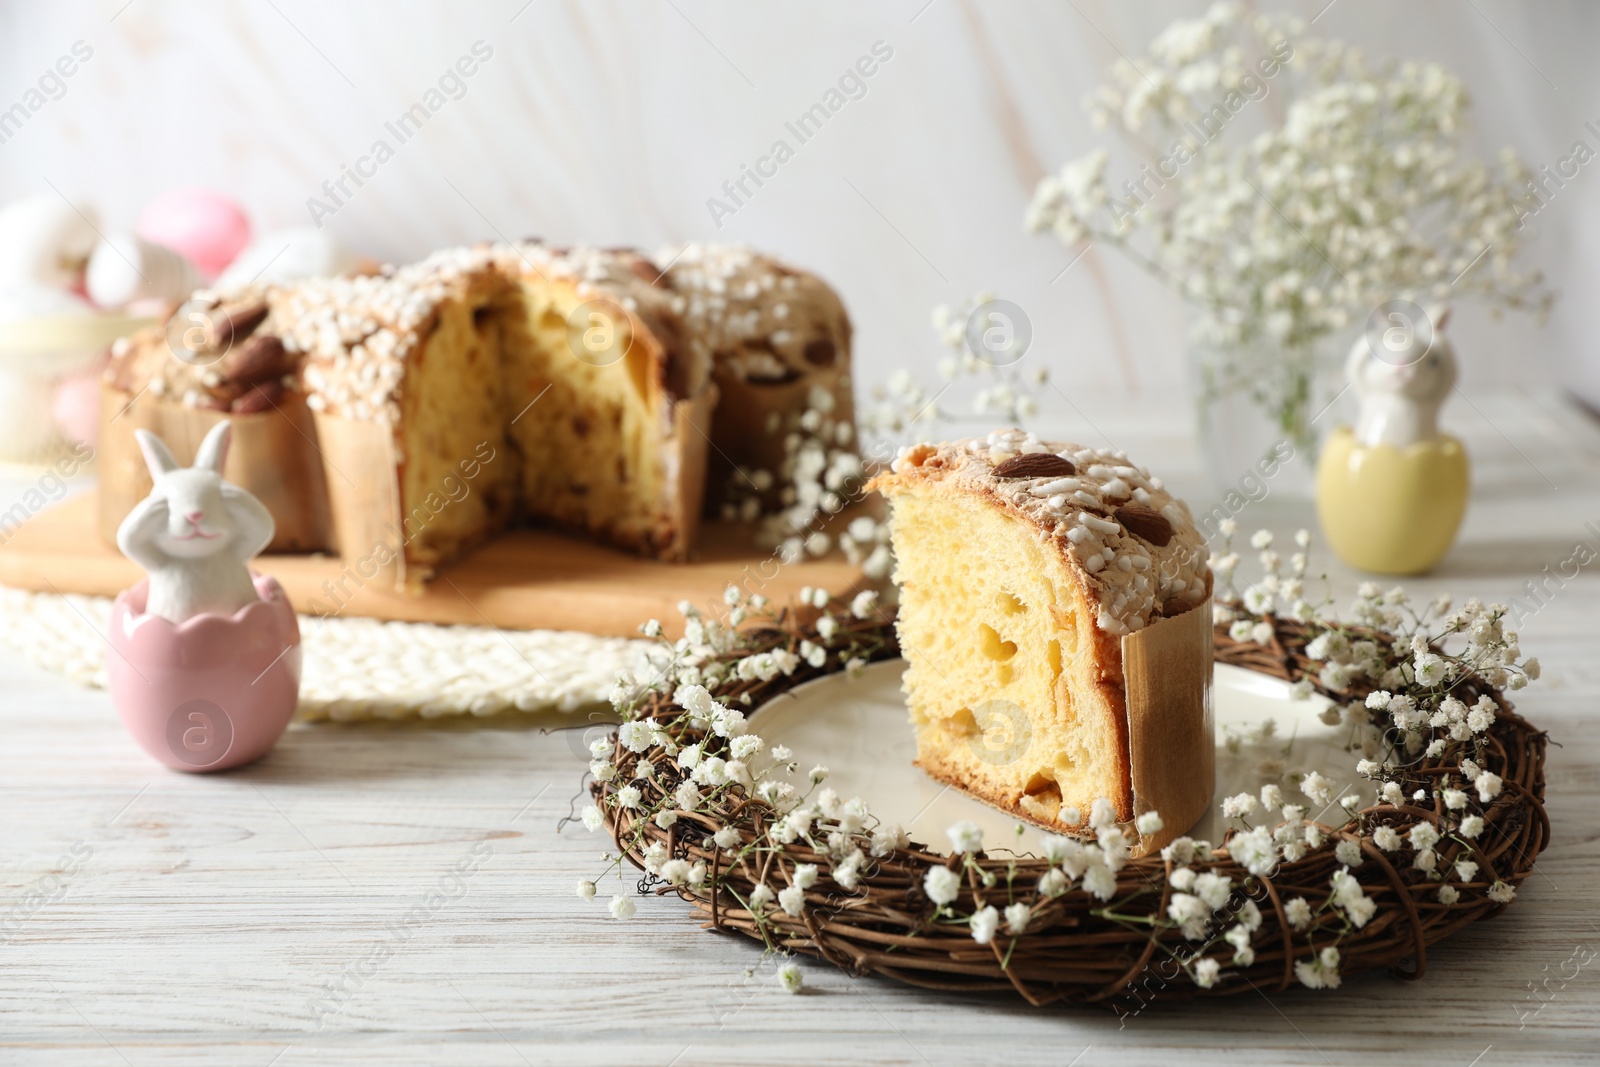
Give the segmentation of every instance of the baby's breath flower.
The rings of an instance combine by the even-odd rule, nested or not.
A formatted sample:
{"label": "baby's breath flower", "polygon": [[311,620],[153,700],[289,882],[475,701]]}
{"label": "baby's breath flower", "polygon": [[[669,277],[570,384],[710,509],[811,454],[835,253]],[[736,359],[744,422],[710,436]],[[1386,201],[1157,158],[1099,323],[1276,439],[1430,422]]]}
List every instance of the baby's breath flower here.
{"label": "baby's breath flower", "polygon": [[1362,854],[1360,844],[1355,840],[1347,838],[1340,840],[1335,847],[1335,855],[1339,862],[1349,867],[1358,866],[1362,860]]}
{"label": "baby's breath flower", "polygon": [[785,993],[795,994],[801,992],[803,985],[803,976],[801,970],[797,964],[790,962],[779,966],[776,973],[776,980]]}
{"label": "baby's breath flower", "polygon": [[1503,784],[1502,778],[1494,773],[1485,771],[1477,776],[1473,782],[1477,790],[1481,802],[1487,804],[1501,793]]}
{"label": "baby's breath flower", "polygon": [[899,825],[888,827],[881,827],[872,834],[870,849],[872,856],[881,857],[886,855],[898,848],[903,848],[909,843],[907,835]]}
{"label": "baby's breath flower", "polygon": [[1440,839],[1439,832],[1431,822],[1420,822],[1411,828],[1408,837],[1412,847],[1421,850],[1431,849]]}
{"label": "baby's breath flower", "polygon": [[638,910],[635,903],[630,897],[618,894],[612,897],[608,907],[613,918],[620,920],[625,920],[633,918]]}
{"label": "baby's breath flower", "polygon": [[1295,965],[1296,976],[1302,984],[1312,989],[1337,988],[1340,984],[1341,979],[1338,969],[1341,957],[1335,947],[1324,948],[1312,961],[1297,961]]}
{"label": "baby's breath flower", "polygon": [[1285,916],[1292,928],[1298,931],[1302,931],[1308,927],[1312,919],[1312,910],[1306,899],[1302,897],[1294,897],[1285,903]]}
{"label": "baby's breath flower", "polygon": [[1157,833],[1162,829],[1164,824],[1158,812],[1150,811],[1138,815],[1136,822],[1136,829],[1141,836],[1149,836]]}
{"label": "baby's breath flower", "polygon": [[1331,802],[1335,794],[1333,789],[1334,783],[1316,771],[1312,771],[1300,780],[1300,788],[1303,793],[1317,803],[1326,805]]}
{"label": "baby's breath flower", "polygon": [[656,813],[653,820],[656,826],[662,829],[670,829],[679,820],[676,812],[672,810],[663,810]]}
{"label": "baby's breath flower", "polygon": [[593,900],[597,890],[594,882],[587,880],[580,880],[577,885],[576,890],[577,894],[581,899],[588,900]]}
{"label": "baby's breath flower", "polygon": [[1185,892],[1176,892],[1171,895],[1167,911],[1168,917],[1179,926],[1184,936],[1190,940],[1199,940],[1206,937],[1212,909],[1205,904],[1199,897]]}
{"label": "baby's breath flower", "polygon": [[1496,881],[1490,888],[1487,894],[1490,900],[1499,903],[1508,903],[1516,896],[1516,887],[1503,881]]}
{"label": "baby's breath flower", "polygon": [[1451,905],[1457,902],[1460,895],[1458,890],[1454,886],[1447,884],[1441,884],[1437,891],[1437,897],[1440,902],[1446,905]]}
{"label": "baby's breath flower", "polygon": [[1040,879],[1038,886],[1039,892],[1044,896],[1052,899],[1060,896],[1066,892],[1070,884],[1068,878],[1060,869],[1050,868]]}
{"label": "baby's breath flower", "polygon": [[997,909],[992,906],[986,906],[970,916],[969,923],[973,940],[979,944],[987,944],[991,942],[998,928],[999,916]]}
{"label": "baby's breath flower", "polygon": [[1447,677],[1447,663],[1439,656],[1431,652],[1423,652],[1415,657],[1414,666],[1417,682],[1424,686],[1432,687],[1442,682]]}
{"label": "baby's breath flower", "polygon": [[591,804],[586,806],[581,813],[581,818],[584,825],[591,832],[598,831],[604,824],[604,816],[596,805]]}
{"label": "baby's breath flower", "polygon": [[1013,936],[1021,936],[1026,930],[1032,911],[1026,903],[1016,902],[1007,906],[1004,911],[1007,933]]}
{"label": "baby's breath flower", "polygon": [[1194,883],[1194,893],[1213,911],[1223,907],[1231,897],[1232,879],[1211,871],[1198,873]]}
{"label": "baby's breath flower", "polygon": [[1475,839],[1483,833],[1484,821],[1480,815],[1469,815],[1462,819],[1459,830],[1462,835],[1470,839]]}
{"label": "baby's breath flower", "polygon": [[1085,890],[1101,901],[1109,900],[1116,892],[1116,875],[1105,862],[1092,862],[1084,872],[1082,884]]}
{"label": "baby's breath flower", "polygon": [[936,866],[929,869],[924,876],[924,888],[930,900],[937,905],[942,907],[954,901],[959,894],[961,881],[956,872],[941,866]]}
{"label": "baby's breath flower", "polygon": [[1256,808],[1256,797],[1249,793],[1242,792],[1223,799],[1221,809],[1225,818],[1243,818],[1251,814]]}
{"label": "baby's breath flower", "polygon": [[1253,874],[1260,876],[1270,874],[1277,865],[1279,854],[1270,830],[1265,826],[1258,826],[1248,832],[1234,835],[1227,845],[1233,858]]}
{"label": "baby's breath flower", "polygon": [[1115,826],[1116,820],[1116,810],[1109,799],[1103,797],[1095,800],[1092,805],[1089,821],[1090,827],[1098,832]]}
{"label": "baby's breath flower", "polygon": [[799,916],[805,907],[804,889],[797,885],[789,885],[780,890],[777,895],[779,906],[790,916]]}

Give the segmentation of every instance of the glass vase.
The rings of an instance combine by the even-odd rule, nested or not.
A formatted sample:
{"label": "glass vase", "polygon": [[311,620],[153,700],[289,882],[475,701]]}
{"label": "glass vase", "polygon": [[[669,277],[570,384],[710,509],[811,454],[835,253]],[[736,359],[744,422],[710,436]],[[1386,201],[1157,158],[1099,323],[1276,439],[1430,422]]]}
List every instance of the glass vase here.
{"label": "glass vase", "polygon": [[1326,341],[1295,345],[1259,340],[1224,346],[1190,340],[1190,352],[1197,410],[1197,427],[1207,470],[1224,502],[1257,502],[1270,496],[1306,501],[1313,497],[1318,446],[1333,416],[1325,411],[1338,392]]}

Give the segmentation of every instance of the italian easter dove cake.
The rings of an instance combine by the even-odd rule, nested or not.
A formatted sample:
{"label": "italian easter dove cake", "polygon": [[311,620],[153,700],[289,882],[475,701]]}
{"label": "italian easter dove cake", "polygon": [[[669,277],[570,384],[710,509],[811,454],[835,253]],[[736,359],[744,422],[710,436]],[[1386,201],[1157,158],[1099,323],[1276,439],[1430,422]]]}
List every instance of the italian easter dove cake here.
{"label": "italian easter dove cake", "polygon": [[1121,821],[1153,811],[1146,848],[1189,827],[1208,806],[1215,773],[1210,701],[1211,627],[1209,554],[1186,505],[1121,453],[1044,440],[1010,429],[955,443],[911,446],[871,484],[890,500],[900,608],[897,624],[902,651],[909,664],[904,683],[917,742],[917,761],[925,771],[1025,820],[1067,830],[1084,828],[1096,801],[1109,801]]}

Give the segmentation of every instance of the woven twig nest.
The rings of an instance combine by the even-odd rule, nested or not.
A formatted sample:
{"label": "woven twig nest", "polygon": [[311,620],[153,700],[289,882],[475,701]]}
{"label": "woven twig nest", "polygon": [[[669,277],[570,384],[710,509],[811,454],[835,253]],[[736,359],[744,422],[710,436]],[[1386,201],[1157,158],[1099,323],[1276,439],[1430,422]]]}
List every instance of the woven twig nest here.
{"label": "woven twig nest", "polygon": [[[685,689],[644,689],[597,780],[590,822],[606,826],[624,858],[643,871],[641,891],[678,895],[693,905],[706,927],[746,935],[774,950],[818,956],[855,975],[876,974],[926,988],[953,991],[1011,991],[1031,1004],[1096,1003],[1130,1013],[1150,999],[1339,984],[1340,977],[1381,967],[1408,980],[1423,976],[1429,945],[1503,910],[1549,840],[1543,803],[1546,736],[1514,712],[1502,693],[1474,675],[1464,675],[1449,692],[1493,718],[1485,729],[1421,729],[1421,740],[1448,739],[1436,757],[1412,738],[1413,757],[1384,770],[1389,799],[1353,812],[1343,825],[1292,826],[1302,843],[1284,849],[1297,858],[1262,860],[1258,829],[1245,856],[1238,830],[1192,856],[1184,838],[1163,854],[1116,862],[1092,892],[1073,870],[1082,850],[1039,856],[998,852],[948,856],[875,827],[868,814],[810,789],[799,820],[785,816],[808,781],[798,774],[796,792],[730,780],[698,770],[714,751],[731,760],[742,725],[707,720],[703,694],[690,690],[697,712],[674,701]],[[818,610],[786,611],[742,630],[739,645],[710,658],[725,665],[766,653],[765,672],[710,672],[709,695],[728,708],[751,707],[813,678],[898,655],[891,619],[879,613],[818,634]],[[1269,617],[1272,640],[1239,642],[1218,627],[1215,660],[1317,688],[1337,701],[1362,701],[1375,685],[1329,690],[1308,650],[1308,627]],[[1182,924],[1176,899],[1205,895],[1209,914]],[[683,783],[707,782],[700,803],[683,805]],[[1370,712],[1374,727],[1395,733],[1382,709]],[[1344,628],[1342,634],[1386,639],[1375,631]],[[1486,799],[1471,783],[1497,782]],[[959,877],[929,876],[939,866]]]}

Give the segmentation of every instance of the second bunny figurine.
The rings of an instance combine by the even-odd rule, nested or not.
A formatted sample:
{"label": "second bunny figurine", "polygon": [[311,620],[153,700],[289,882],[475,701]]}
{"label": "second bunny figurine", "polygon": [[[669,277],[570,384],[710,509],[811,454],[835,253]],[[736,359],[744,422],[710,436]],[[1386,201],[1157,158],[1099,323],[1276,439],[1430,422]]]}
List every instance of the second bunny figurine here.
{"label": "second bunny figurine", "polygon": [[1414,574],[1428,571],[1448,553],[1460,526],[1469,495],[1469,463],[1461,441],[1439,430],[1439,410],[1456,385],[1457,361],[1445,332],[1449,308],[1420,309],[1412,305],[1390,313],[1385,329],[1370,328],[1353,346],[1345,370],[1361,406],[1354,429],[1340,428],[1332,434],[1322,450],[1317,473],[1317,508],[1330,545],[1345,563],[1377,574]]}
{"label": "second bunny figurine", "polygon": [[149,574],[114,600],[108,636],[107,674],[114,707],[134,738],[150,755],[178,771],[215,771],[237,766],[265,755],[284,732],[296,709],[301,666],[300,636],[295,611],[281,586],[272,577],[250,573],[248,562],[270,542],[275,526],[268,510],[248,492],[222,479],[230,438],[230,423],[222,420],[205,435],[191,468],[181,467],[161,439],[141,430],[137,437],[155,482],[152,490],[118,528],[118,547]]}
{"label": "second bunny figurine", "polygon": [[231,424],[224,419],[209,431],[197,450],[194,467],[182,468],[162,440],[145,430],[135,432],[154,481],[154,490],[123,521],[116,536],[119,549],[149,574],[148,612],[178,624],[199,613],[231,614],[259,597],[246,564],[269,544],[276,528],[270,512],[252,495],[221,476],[231,438]]}

